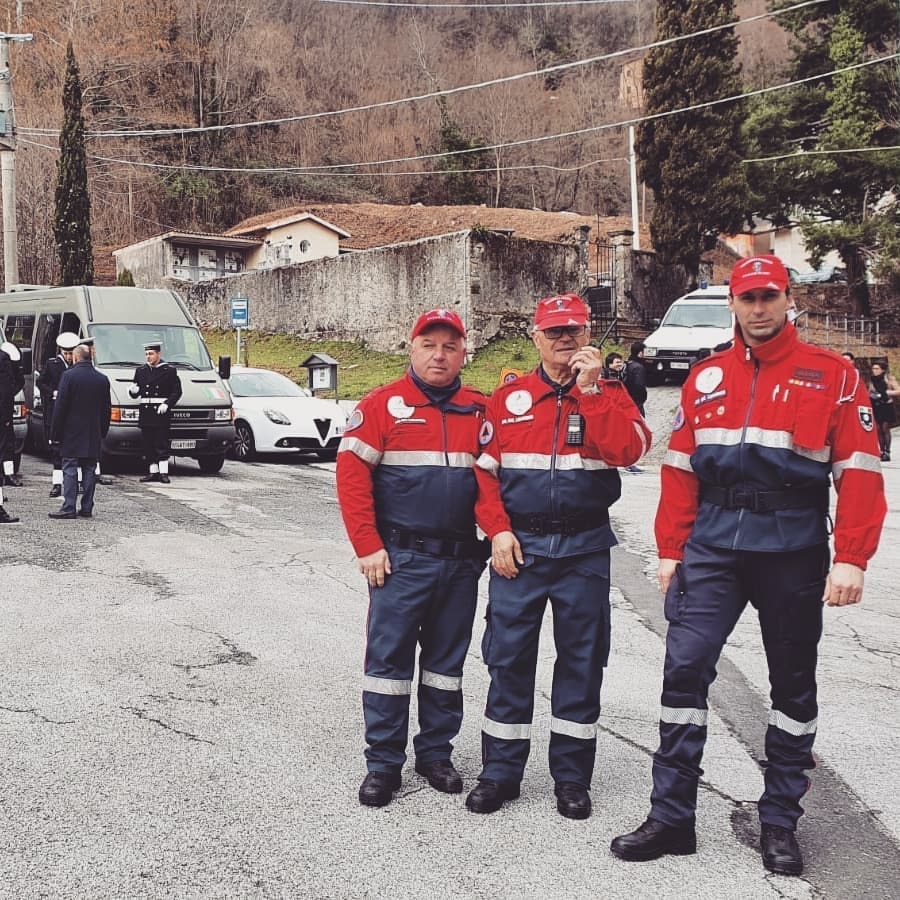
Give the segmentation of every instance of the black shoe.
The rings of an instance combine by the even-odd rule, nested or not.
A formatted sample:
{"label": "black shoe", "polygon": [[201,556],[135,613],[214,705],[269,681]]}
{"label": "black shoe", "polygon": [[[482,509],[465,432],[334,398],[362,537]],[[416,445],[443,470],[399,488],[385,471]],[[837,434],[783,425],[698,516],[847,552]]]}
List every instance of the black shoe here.
{"label": "black shoe", "polygon": [[78,517],[87,518],[92,518],[92,511],[79,510],[77,514]]}
{"label": "black shoe", "polygon": [[20,487],[23,486],[23,481],[21,475],[15,473],[11,475],[4,476],[4,486]]}
{"label": "black shoe", "polygon": [[359,792],[359,801],[362,805],[374,807],[382,807],[390,803],[393,798],[393,792],[400,788],[402,779],[400,773],[369,772],[362,783]]}
{"label": "black shoe", "polygon": [[477,786],[470,792],[465,801],[468,809],[473,812],[485,814],[493,813],[501,808],[505,802],[518,798],[520,794],[520,787],[518,783],[503,783],[490,780],[479,780]]}
{"label": "black shoe", "polygon": [[760,845],[763,862],[766,869],[776,874],[794,876],[799,876],[803,870],[803,861],[800,849],[793,831],[781,826],[761,823]]}
{"label": "black shoe", "polygon": [[416,762],[415,767],[416,772],[426,778],[430,785],[436,790],[450,794],[461,793],[463,788],[462,778],[450,760],[438,760],[425,763]]}
{"label": "black shoe", "polygon": [[694,826],[670,826],[649,817],[644,823],[631,833],[619,836],[613,839],[610,846],[611,852],[620,859],[631,861],[649,861],[664,855],[688,855],[696,853],[696,838]]}
{"label": "black shoe", "polygon": [[142,477],[138,480],[143,483],[152,482],[156,482],[160,481],[160,477],[159,473],[150,473]]}
{"label": "black shoe", "polygon": [[0,524],[9,524],[19,522],[19,517],[14,517],[9,515],[1,505],[0,507]]}
{"label": "black shoe", "polygon": [[48,513],[48,517],[52,519],[76,519],[76,512],[67,512],[60,510],[61,511],[52,512]]}
{"label": "black shoe", "polygon": [[62,494],[62,485],[56,484],[51,487],[49,494],[49,498],[59,498]]}
{"label": "black shoe", "polygon": [[565,817],[572,819],[586,819],[591,815],[592,805],[588,790],[578,784],[569,782],[561,782],[556,784],[555,791],[557,798],[557,807],[560,814]]}
{"label": "black shoe", "polygon": [[166,484],[170,484],[170,479],[168,475],[166,474],[160,474],[158,479],[160,483]]}

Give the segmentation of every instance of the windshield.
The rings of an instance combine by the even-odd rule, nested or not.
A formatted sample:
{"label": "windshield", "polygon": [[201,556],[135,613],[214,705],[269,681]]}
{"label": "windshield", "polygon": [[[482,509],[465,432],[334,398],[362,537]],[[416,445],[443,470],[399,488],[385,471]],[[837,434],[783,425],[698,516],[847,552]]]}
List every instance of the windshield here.
{"label": "windshield", "polygon": [[671,307],[661,322],[661,326],[692,327],[709,327],[726,329],[732,327],[732,316],[730,308],[726,305],[677,304]]}
{"label": "windshield", "polygon": [[144,344],[154,342],[161,342],[163,360],[180,368],[199,370],[208,370],[213,368],[211,360],[197,328],[172,325],[141,325],[111,324],[107,325],[95,325],[90,328],[90,335],[95,339],[96,363],[100,367],[109,366],[137,367],[145,363]]}
{"label": "windshield", "polygon": [[240,373],[232,371],[229,383],[233,395],[237,397],[309,397],[310,393],[279,373],[267,371],[260,372]]}

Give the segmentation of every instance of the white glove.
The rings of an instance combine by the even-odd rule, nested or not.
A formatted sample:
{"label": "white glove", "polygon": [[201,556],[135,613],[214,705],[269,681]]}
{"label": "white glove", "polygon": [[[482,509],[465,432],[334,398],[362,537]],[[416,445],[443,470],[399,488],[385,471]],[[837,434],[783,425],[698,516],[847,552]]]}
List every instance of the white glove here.
{"label": "white glove", "polygon": [[163,415],[168,411],[168,405],[165,402],[158,404],[157,409],[158,414]]}
{"label": "white glove", "polygon": [[140,388],[137,384],[132,384],[128,390],[129,395],[133,398],[137,398],[140,394]]}

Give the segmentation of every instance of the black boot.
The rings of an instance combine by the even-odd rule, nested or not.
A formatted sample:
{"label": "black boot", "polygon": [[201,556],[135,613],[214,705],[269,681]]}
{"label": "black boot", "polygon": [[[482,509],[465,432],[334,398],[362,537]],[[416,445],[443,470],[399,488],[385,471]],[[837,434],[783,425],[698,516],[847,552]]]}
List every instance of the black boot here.
{"label": "black boot", "polygon": [[631,833],[614,838],[610,847],[612,853],[621,859],[629,861],[649,861],[664,855],[689,855],[696,852],[696,837],[693,825],[680,827],[667,825],[649,817],[644,823]]}
{"label": "black boot", "polygon": [[478,785],[467,795],[466,806],[470,811],[483,814],[488,814],[497,811],[509,800],[515,799],[520,796],[520,787],[518,783],[502,783],[489,780],[479,780]]}
{"label": "black boot", "polygon": [[54,484],[51,488],[49,495],[50,498],[57,498],[61,497],[62,493],[62,486],[58,484]]}
{"label": "black boot", "polygon": [[149,473],[139,479],[139,481],[143,483],[152,482],[156,482],[160,481],[160,476],[158,472],[156,473]]}
{"label": "black boot", "polygon": [[390,803],[393,798],[393,792],[399,789],[401,785],[401,773],[369,772],[362,783],[359,792],[359,802],[363,805],[375,807],[381,807]]}
{"label": "black boot", "polygon": [[766,869],[774,873],[782,875],[799,876],[803,870],[803,859],[794,831],[781,826],[761,823],[760,844],[763,862]]}
{"label": "black boot", "polygon": [[9,515],[5,510],[1,504],[0,506],[0,524],[9,524],[14,523],[19,521],[18,517],[14,517]]}
{"label": "black boot", "polygon": [[425,763],[416,762],[415,771],[426,778],[433,788],[444,793],[456,794],[462,792],[463,786],[462,778],[450,760],[437,760]]}
{"label": "black boot", "polygon": [[164,473],[160,473],[159,478],[159,482],[165,484],[170,484],[170,479],[168,475]]}
{"label": "black boot", "polygon": [[588,790],[578,784],[569,782],[556,783],[555,790],[558,811],[562,816],[572,819],[586,819],[591,815],[592,807],[591,800]]}
{"label": "black boot", "polygon": [[4,476],[4,486],[20,487],[23,486],[22,476],[17,473],[12,473],[14,474]]}

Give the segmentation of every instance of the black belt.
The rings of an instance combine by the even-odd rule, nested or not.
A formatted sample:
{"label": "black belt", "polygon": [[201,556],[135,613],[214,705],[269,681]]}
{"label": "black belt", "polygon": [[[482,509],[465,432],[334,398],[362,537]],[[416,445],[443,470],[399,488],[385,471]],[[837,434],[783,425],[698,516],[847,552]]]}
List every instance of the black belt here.
{"label": "black belt", "polygon": [[383,534],[385,542],[401,549],[407,549],[435,556],[454,558],[471,558],[485,560],[490,557],[490,545],[488,541],[473,538],[459,539],[443,536],[425,535],[397,527],[387,527]]}
{"label": "black belt", "polygon": [[748,509],[754,512],[768,512],[777,510],[815,508],[828,510],[829,492],[828,486],[821,486],[769,491],[765,491],[742,485],[726,487],[702,484],[700,494],[700,500],[729,509]]}
{"label": "black belt", "polygon": [[590,513],[575,513],[564,516],[554,517],[544,514],[517,515],[513,514],[509,517],[513,531],[523,531],[530,534],[537,535],[561,534],[567,536],[602,527],[610,521],[606,510]]}

